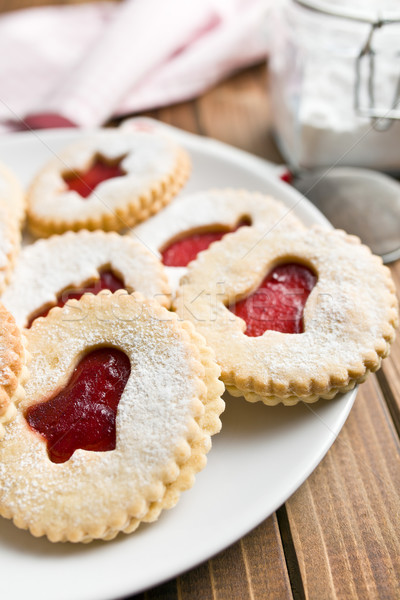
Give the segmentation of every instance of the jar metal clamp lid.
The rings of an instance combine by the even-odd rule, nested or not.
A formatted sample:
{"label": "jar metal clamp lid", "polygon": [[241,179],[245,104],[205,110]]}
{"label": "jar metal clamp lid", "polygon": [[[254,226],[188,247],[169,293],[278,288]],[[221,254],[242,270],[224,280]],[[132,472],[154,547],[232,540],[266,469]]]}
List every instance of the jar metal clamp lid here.
{"label": "jar metal clamp lid", "polygon": [[[355,66],[354,109],[359,116],[370,118],[375,129],[384,131],[392,124],[393,120],[400,120],[400,72],[391,102],[384,108],[376,106],[375,95],[376,54],[373,45],[375,33],[384,27],[400,23],[400,10],[391,8],[375,10],[365,6],[361,7],[355,4],[351,7],[351,4],[342,5],[330,0],[293,0],[306,8],[333,16],[370,24],[370,29],[366,40],[361,48],[356,61]],[[361,72],[364,59],[368,62],[368,73],[365,83],[366,91],[363,95],[363,80]],[[366,97],[366,102],[362,100],[362,96]],[[398,53],[400,59],[400,49]]]}

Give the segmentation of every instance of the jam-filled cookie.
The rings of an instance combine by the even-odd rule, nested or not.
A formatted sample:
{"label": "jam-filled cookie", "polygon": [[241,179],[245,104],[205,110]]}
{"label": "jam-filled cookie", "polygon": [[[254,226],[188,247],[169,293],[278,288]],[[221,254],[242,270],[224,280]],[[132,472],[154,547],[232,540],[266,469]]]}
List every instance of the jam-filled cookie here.
{"label": "jam-filled cookie", "polygon": [[186,152],[165,135],[154,131],[141,131],[127,132],[104,130],[68,147],[52,160],[37,174],[28,191],[28,224],[34,235],[46,237],[54,233],[62,233],[67,230],[91,229],[118,230],[129,227],[155,213],[168,203],[184,184],[190,172],[190,160]]}
{"label": "jam-filled cookie", "polygon": [[0,440],[4,434],[4,425],[14,418],[16,411],[16,405],[21,401],[24,396],[24,392],[23,385],[27,377],[26,358],[27,354],[24,348],[24,341],[12,315],[0,303]]}
{"label": "jam-filled cookie", "polygon": [[96,293],[103,289],[108,289],[114,293],[118,290],[137,291],[148,297],[153,298],[168,308],[170,304],[169,286],[163,267],[157,258],[141,244],[134,239],[111,232],[95,231],[97,232],[82,231],[80,232],[68,232],[62,235],[40,240],[22,249],[12,278],[2,297],[2,301],[14,316],[19,326],[28,328],[35,318],[46,315],[49,309],[54,306],[62,306],[70,299],[78,299],[86,292]]}
{"label": "jam-filled cookie", "polygon": [[222,378],[231,394],[242,395],[251,402],[260,400],[271,405],[281,402],[288,405],[296,404],[300,400],[311,403],[319,398],[332,398],[336,393],[346,391],[363,381],[369,372],[378,370],[382,358],[388,354],[398,320],[398,311],[394,285],[388,269],[358,239],[341,231],[328,231],[316,228],[311,230],[280,232],[264,238],[254,228],[244,228],[238,232],[228,235],[191,265],[178,290],[175,304],[179,317],[191,320],[213,348],[222,370]]}
{"label": "jam-filled cookie", "polygon": [[5,208],[15,224],[21,229],[25,218],[26,201],[25,194],[22,187],[15,174],[4,164],[0,163],[0,206]]}
{"label": "jam-filled cookie", "polygon": [[20,248],[21,238],[21,229],[25,215],[25,198],[23,190],[15,175],[4,165],[0,163],[0,293],[4,288],[8,280],[13,267],[15,260]]}
{"label": "jam-filled cookie", "polygon": [[260,193],[243,190],[227,189],[223,190],[214,189],[180,197],[158,214],[132,229],[131,235],[142,241],[145,245],[159,255],[166,268],[172,287],[176,287],[180,279],[186,272],[186,266],[197,257],[198,253],[208,248],[210,244],[223,238],[226,233],[234,231],[243,226],[254,226],[265,236],[275,231],[300,228],[303,226],[291,209],[273,198]]}
{"label": "jam-filled cookie", "polygon": [[155,521],[162,510],[175,506],[182,491],[192,487],[195,473],[204,467],[212,436],[220,430],[220,415],[225,405],[220,397],[224,386],[218,379],[219,371],[211,351],[190,323],[180,323],[174,314],[139,294],[115,295],[104,292],[96,296],[87,295],[61,308],[54,308],[45,319],[37,319],[27,334],[31,354],[30,377],[26,385],[26,399],[20,403],[17,415],[6,427],[5,435],[0,444],[0,514],[36,536],[46,535],[51,541],[89,542],[93,539],[112,539],[119,531],[132,532],[141,523]]}

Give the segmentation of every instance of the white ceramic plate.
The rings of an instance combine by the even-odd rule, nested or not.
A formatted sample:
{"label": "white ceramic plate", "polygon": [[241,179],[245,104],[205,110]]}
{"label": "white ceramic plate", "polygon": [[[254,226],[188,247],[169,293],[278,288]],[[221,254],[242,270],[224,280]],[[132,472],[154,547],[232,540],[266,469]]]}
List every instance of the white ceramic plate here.
{"label": "white ceramic plate", "polygon": [[[95,542],[89,545],[51,544],[45,539],[34,539],[29,533],[19,530],[8,520],[0,519],[0,561],[2,577],[1,596],[15,600],[110,600],[138,592],[170,578],[202,562],[240,538],[278,508],[299,487],[321,460],[335,439],[346,419],[355,398],[354,391],[330,401],[321,401],[311,406],[267,407],[228,397],[226,412],[222,415],[223,431],[215,437],[206,469],[198,475],[194,488],[183,494],[174,510],[164,512],[157,523],[142,526],[131,536],[121,534],[112,542]],[[189,151],[193,160],[193,174],[186,190],[193,191],[215,186],[241,187],[270,193],[292,207],[307,224],[317,223],[326,224],[324,217],[305,199],[289,186],[278,179],[276,167],[252,156],[217,142],[169,129]],[[0,139],[0,159],[14,169],[25,185],[45,161],[69,142],[82,136],[82,132],[74,130],[56,130],[16,134]]]}

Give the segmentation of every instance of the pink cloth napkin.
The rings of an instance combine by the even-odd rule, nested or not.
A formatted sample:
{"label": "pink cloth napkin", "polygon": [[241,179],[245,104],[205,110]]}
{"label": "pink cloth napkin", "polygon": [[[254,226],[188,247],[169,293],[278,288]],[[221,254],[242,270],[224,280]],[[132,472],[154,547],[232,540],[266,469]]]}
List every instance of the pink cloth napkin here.
{"label": "pink cloth napkin", "polygon": [[120,4],[102,2],[91,4],[34,8],[7,14],[0,18],[0,54],[3,58],[0,70],[0,131],[11,131],[19,128],[74,125],[88,127],[100,125],[112,117],[165,105],[192,98],[235,70],[265,58],[267,49],[265,30],[266,15],[270,0],[204,0],[191,2],[187,0],[126,0]]}

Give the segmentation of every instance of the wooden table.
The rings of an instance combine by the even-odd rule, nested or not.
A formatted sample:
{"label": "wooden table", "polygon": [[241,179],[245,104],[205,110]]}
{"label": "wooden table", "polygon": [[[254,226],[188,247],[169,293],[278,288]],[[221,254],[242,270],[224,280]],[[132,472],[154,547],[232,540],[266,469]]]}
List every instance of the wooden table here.
{"label": "wooden table", "polygon": [[[310,477],[281,508],[241,540],[207,562],[173,580],[136,596],[135,600],[282,600],[291,599],[332,600],[360,599],[395,600],[400,596],[400,335],[381,370],[361,386],[349,418],[331,449]],[[260,65],[235,76],[194,101],[150,112],[146,114],[191,132],[213,137],[273,161],[282,161],[270,133],[272,115],[270,111],[265,67]],[[33,4],[31,0],[0,0],[0,12]],[[390,267],[398,289],[400,291],[400,261]],[[36,0],[35,4],[49,3],[44,0]]]}

